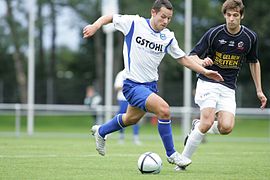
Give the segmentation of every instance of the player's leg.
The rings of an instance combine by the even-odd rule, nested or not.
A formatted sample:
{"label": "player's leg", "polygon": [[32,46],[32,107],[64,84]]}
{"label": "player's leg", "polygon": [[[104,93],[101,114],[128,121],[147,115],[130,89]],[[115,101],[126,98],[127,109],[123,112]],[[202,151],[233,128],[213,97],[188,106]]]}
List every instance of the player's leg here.
{"label": "player's leg", "polygon": [[152,93],[147,99],[146,103],[146,107],[148,111],[153,113],[157,115],[158,121],[158,130],[164,145],[164,148],[165,146],[167,156],[168,156],[172,155],[175,151],[174,146],[172,135],[171,125],[170,114],[169,106],[166,102],[166,101],[161,98],[161,97],[154,93]]}
{"label": "player's leg", "polygon": [[154,113],[158,118],[158,130],[164,146],[166,151],[167,159],[170,163],[181,166],[188,166],[191,162],[192,161],[186,158],[182,158],[181,154],[180,154],[174,149],[174,145],[171,126],[170,111],[169,106],[166,101],[161,98],[161,97],[154,93],[152,93],[147,99],[146,103],[146,107],[148,111]]}
{"label": "player's leg", "polygon": [[223,135],[229,134],[232,130],[234,126],[235,120],[236,103],[235,100],[235,92],[234,90],[224,86],[220,85],[220,91],[221,91],[219,100],[217,104],[217,121],[214,122],[212,126],[207,133],[220,134],[225,134]]}
{"label": "player's leg", "polygon": [[104,138],[106,135],[119,130],[126,127],[137,123],[140,119],[145,113],[145,112],[140,109],[129,105],[128,108],[127,112],[124,114],[119,114],[109,121],[101,126],[100,125],[99,132],[100,136]]}
{"label": "player's leg", "polygon": [[128,107],[127,113],[123,114],[119,114],[117,115],[112,119],[106,123],[100,126],[98,125],[93,126],[91,130],[93,135],[95,136],[96,144],[96,150],[97,150],[99,154],[104,156],[106,152],[105,145],[106,135],[119,130],[128,126],[136,123],[142,118],[145,113],[144,111],[138,108],[129,106]]}
{"label": "player's leg", "polygon": [[[128,102],[123,100],[119,100],[118,102],[119,106],[119,109],[118,114],[122,114],[126,112],[128,106]],[[124,131],[125,133],[125,128],[123,128],[119,130],[119,143],[123,143],[124,141],[124,136],[125,138]]]}
{"label": "player's leg", "polygon": [[218,123],[217,128],[220,134],[225,135],[230,134],[232,132],[235,122],[235,117],[233,113],[225,111],[222,111],[218,112]]}
{"label": "player's leg", "polygon": [[199,79],[197,83],[195,98],[195,102],[199,105],[200,109],[200,119],[199,123],[194,124],[194,126],[187,139],[186,142],[182,155],[188,158],[191,158],[194,152],[195,152],[199,145],[202,141],[204,137],[206,132],[209,130],[213,123],[215,118],[216,108],[217,103],[219,99],[219,92],[218,88],[217,83],[211,83],[203,81]]}
{"label": "player's leg", "polygon": [[206,108],[201,110],[200,121],[201,122],[197,123],[189,135],[184,148],[182,155],[188,158],[191,158],[194,152],[195,152],[202,141],[205,135],[205,134],[212,125],[215,117],[215,109],[213,108]]}

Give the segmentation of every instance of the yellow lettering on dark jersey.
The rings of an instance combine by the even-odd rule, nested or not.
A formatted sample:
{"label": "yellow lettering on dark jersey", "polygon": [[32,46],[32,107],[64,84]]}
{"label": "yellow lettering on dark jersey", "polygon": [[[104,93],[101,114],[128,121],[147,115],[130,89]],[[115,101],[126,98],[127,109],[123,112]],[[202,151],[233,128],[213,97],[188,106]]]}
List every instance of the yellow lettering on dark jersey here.
{"label": "yellow lettering on dark jersey", "polygon": [[240,65],[240,56],[231,54],[225,54],[218,52],[216,52],[215,55],[214,60],[214,64],[220,67],[221,68],[238,69]]}

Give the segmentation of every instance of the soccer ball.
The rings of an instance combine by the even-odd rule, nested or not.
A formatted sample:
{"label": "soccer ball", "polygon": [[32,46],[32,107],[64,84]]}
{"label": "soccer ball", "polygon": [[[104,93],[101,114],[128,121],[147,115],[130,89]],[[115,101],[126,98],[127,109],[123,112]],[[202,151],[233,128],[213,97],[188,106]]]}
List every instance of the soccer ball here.
{"label": "soccer ball", "polygon": [[160,173],[162,166],[162,161],[159,155],[155,153],[151,152],[148,152],[141,154],[138,160],[138,168],[142,174],[156,174]]}

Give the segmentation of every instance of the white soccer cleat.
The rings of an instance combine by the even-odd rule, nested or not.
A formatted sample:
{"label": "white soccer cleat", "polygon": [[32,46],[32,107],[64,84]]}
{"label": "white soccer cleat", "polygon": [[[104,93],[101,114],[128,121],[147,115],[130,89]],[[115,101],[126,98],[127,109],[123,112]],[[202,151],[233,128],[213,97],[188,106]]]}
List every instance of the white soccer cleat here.
{"label": "white soccer cleat", "polygon": [[186,169],[184,168],[186,167],[192,163],[192,161],[188,158],[184,156],[177,152],[173,153],[170,157],[167,157],[167,159],[169,163],[177,165],[180,168]]}
{"label": "white soccer cleat", "polygon": [[105,138],[101,137],[98,132],[98,131],[100,127],[100,125],[94,125],[91,129],[92,134],[95,138],[96,144],[96,149],[100,155],[104,156],[106,152],[105,145],[106,135]]}

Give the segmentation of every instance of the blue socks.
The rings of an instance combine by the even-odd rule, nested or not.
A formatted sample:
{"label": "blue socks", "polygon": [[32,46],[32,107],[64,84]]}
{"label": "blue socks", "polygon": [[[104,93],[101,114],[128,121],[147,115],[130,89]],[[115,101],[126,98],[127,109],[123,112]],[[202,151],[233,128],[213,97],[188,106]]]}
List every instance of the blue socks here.
{"label": "blue socks", "polygon": [[[166,150],[166,153],[168,157],[172,155],[175,152],[173,140],[171,126],[171,120],[160,120],[162,119],[158,120],[158,130],[164,146]],[[123,122],[122,119],[122,114],[117,114],[113,119],[99,127],[99,135],[104,138],[105,138],[105,135],[119,130],[126,127]]]}
{"label": "blue socks", "polygon": [[139,124],[134,124],[133,127],[133,135],[138,135],[139,133],[139,127],[140,129]]}
{"label": "blue socks", "polygon": [[174,146],[172,134],[171,124],[171,120],[160,120],[162,119],[158,120],[158,130],[164,146],[166,150],[166,153],[168,157],[172,155],[175,151]]}
{"label": "blue socks", "polygon": [[123,114],[119,114],[117,115],[112,119],[106,123],[101,126],[100,125],[99,131],[99,135],[104,138],[105,138],[105,134],[106,135],[113,132],[117,131],[124,128],[125,127],[127,127],[123,124],[122,117]]}

